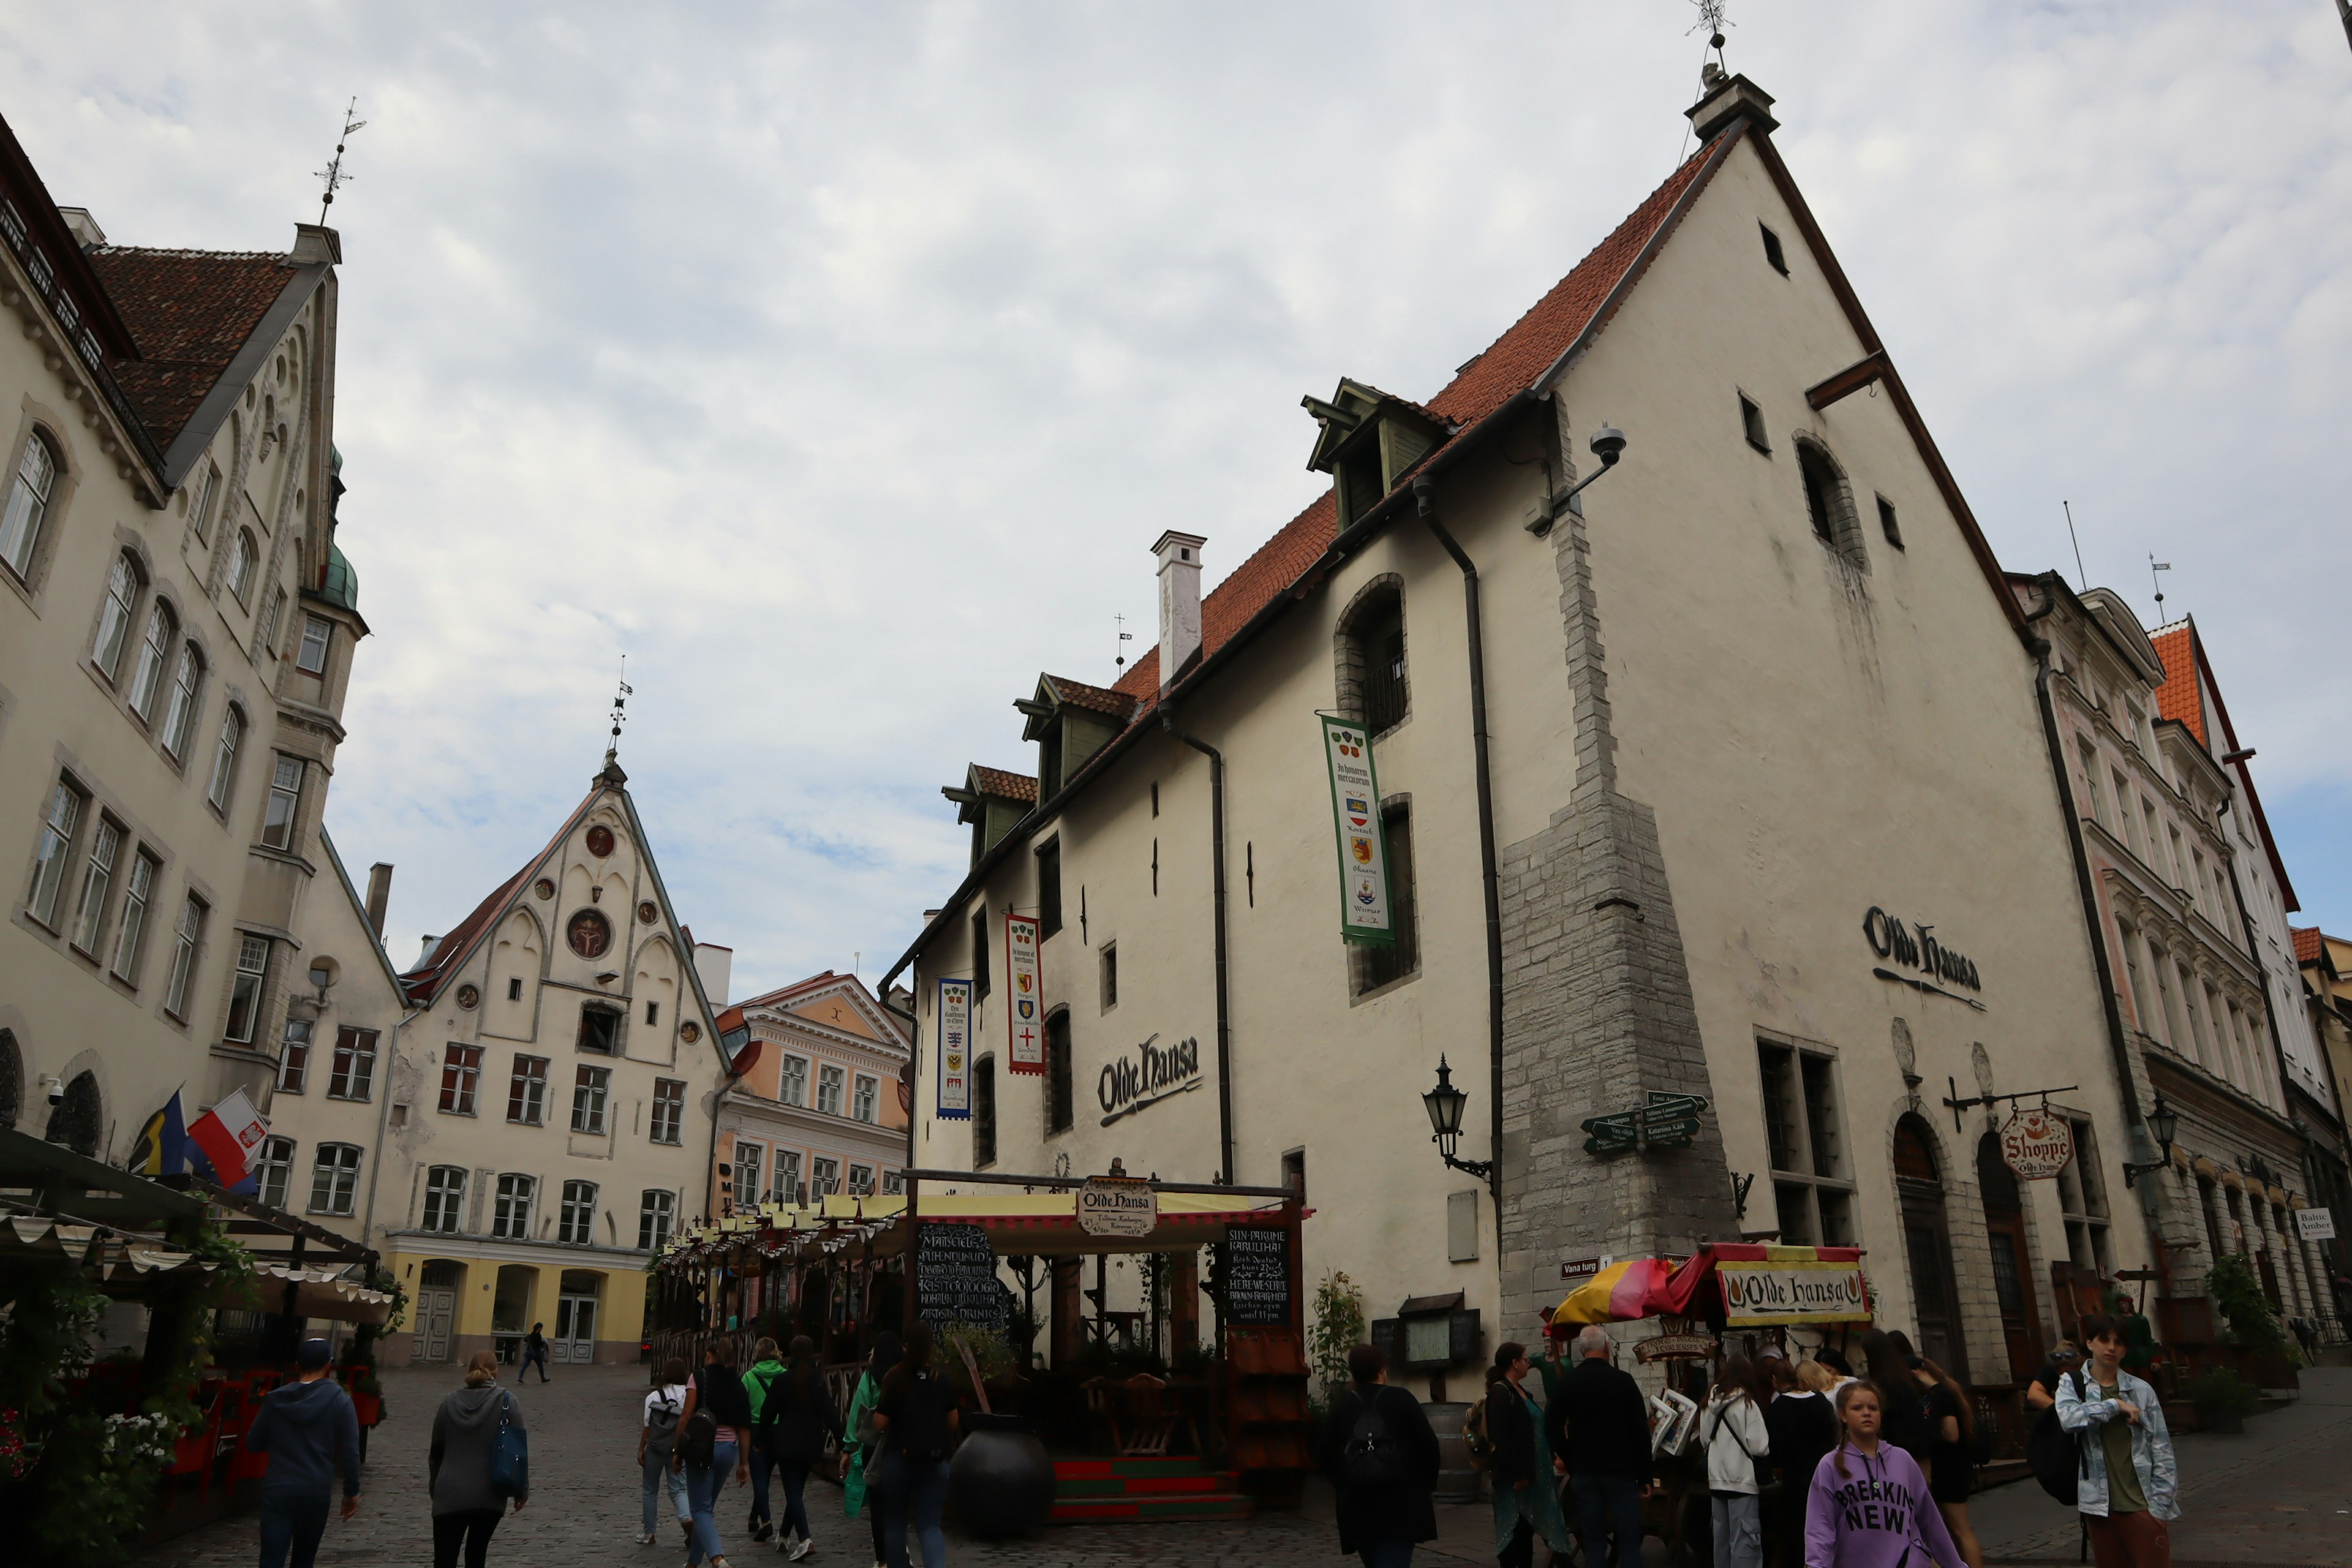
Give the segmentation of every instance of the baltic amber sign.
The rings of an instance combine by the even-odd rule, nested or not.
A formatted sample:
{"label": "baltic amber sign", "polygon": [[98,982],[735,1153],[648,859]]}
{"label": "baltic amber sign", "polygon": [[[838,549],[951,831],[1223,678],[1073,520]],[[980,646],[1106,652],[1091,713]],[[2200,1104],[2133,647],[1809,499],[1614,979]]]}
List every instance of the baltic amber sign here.
{"label": "baltic amber sign", "polygon": [[2004,1161],[2019,1178],[2026,1180],[2054,1179],[2076,1156],[2072,1127],[2064,1118],[2044,1106],[2019,1109],[2000,1131],[2000,1144]]}

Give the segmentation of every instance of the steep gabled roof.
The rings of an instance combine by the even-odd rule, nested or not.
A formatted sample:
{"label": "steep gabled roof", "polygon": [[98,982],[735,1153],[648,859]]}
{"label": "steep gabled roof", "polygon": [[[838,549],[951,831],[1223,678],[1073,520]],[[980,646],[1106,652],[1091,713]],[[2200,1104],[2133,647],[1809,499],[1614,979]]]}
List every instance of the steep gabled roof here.
{"label": "steep gabled roof", "polygon": [[439,938],[429,957],[400,978],[413,1004],[428,1007],[463,965],[467,958],[514,903],[525,884],[558,848],[605,790],[601,784],[580,803],[541,850],[495,889],[447,933]]}
{"label": "steep gabled roof", "polygon": [[1122,692],[1077,681],[1072,679],[1047,674],[1041,678],[1061,703],[1089,710],[1125,722],[1133,713],[1136,700]]}
{"label": "steep gabled roof", "polygon": [[2185,622],[2150,637],[2165,668],[2165,679],[2156,690],[2158,717],[2179,721],[2186,725],[2200,745],[2211,749],[2198,677],[2192,626]]}
{"label": "steep gabled roof", "polygon": [[1038,781],[1035,777],[973,763],[968,770],[969,787],[972,793],[985,796],[1034,804],[1037,799]]}
{"label": "steep gabled roof", "polygon": [[2305,928],[2290,928],[2297,963],[2309,963],[2320,962],[2326,955],[2326,951],[2321,928],[2315,926]]}

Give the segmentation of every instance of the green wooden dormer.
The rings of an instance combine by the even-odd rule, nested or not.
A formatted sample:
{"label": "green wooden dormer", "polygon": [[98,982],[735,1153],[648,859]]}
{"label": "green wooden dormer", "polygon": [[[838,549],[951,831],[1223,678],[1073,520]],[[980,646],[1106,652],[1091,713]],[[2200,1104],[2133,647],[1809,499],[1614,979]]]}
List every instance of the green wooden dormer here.
{"label": "green wooden dormer", "polygon": [[1307,467],[1335,475],[1340,526],[1354,522],[1391,489],[1423,457],[1450,436],[1455,426],[1425,407],[1344,377],[1329,401],[1306,395],[1301,403],[1318,424],[1318,433]]}
{"label": "green wooden dormer", "polygon": [[1041,673],[1034,698],[1015,700],[1014,706],[1026,716],[1023,738],[1040,744],[1036,785],[1039,799],[1051,799],[1094,755],[1127,727],[1136,707],[1136,700],[1116,691]]}
{"label": "green wooden dormer", "polygon": [[959,805],[958,821],[972,826],[971,863],[976,865],[982,856],[1007,834],[1034,808],[1039,797],[1037,778],[971,763],[963,787],[943,786],[940,794]]}

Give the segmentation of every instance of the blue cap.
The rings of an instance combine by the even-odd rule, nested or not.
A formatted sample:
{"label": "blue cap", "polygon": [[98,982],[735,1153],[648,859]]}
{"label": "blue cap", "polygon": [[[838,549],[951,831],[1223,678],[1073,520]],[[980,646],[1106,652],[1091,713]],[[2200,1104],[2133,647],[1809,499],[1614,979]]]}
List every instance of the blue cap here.
{"label": "blue cap", "polygon": [[329,1342],[322,1338],[310,1338],[300,1342],[297,1353],[297,1366],[304,1372],[315,1372],[328,1365],[331,1355]]}

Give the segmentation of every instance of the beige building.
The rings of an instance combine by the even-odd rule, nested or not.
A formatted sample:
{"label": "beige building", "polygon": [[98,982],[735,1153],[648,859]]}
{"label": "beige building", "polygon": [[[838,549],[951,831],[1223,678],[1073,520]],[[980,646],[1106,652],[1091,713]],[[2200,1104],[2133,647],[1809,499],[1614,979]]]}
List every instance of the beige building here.
{"label": "beige building", "polygon": [[[1534,1334],[1570,1264],[1757,1235],[1865,1247],[1881,1316],[1980,1386],[2025,1376],[2056,1325],[2046,1265],[2066,1256],[2073,1201],[2054,1181],[2014,1181],[1985,1136],[2010,1108],[1943,1104],[2045,1089],[2093,1133],[2098,1190],[2116,1191],[2129,1140],[2103,1023],[2103,997],[2037,695],[2039,642],[1774,143],[1769,97],[1735,77],[1694,109],[1699,150],[1555,288],[1424,403],[1343,379],[1300,439],[1335,485],[1201,598],[1202,534],[1160,537],[1161,642],[1108,689],[1051,675],[1019,694],[1034,770],[971,769],[952,795],[975,832],[972,869],[899,963],[916,994],[916,1164],[1019,1173],[1126,1171],[1305,1189],[1307,1280],[1344,1268],[1381,1319],[1413,1299],[1479,1312],[1478,1350]],[[1344,875],[1321,713],[1338,713],[1375,764],[1386,899],[1360,880],[1376,851],[1366,830]],[[1589,1153],[1585,1121],[1685,1093],[1708,1102],[1686,1145]],[[1026,1042],[1007,976],[1007,912],[1039,920],[1043,1070],[1011,1070]],[[1422,1100],[1444,1058],[1470,1098],[1458,1173],[1442,1165]],[[971,982],[970,1103],[942,1075],[941,986]],[[1390,913],[1391,944],[1343,943],[1339,923],[1359,900]],[[2113,1226],[2113,1266],[2147,1262],[2145,1228]]]}
{"label": "beige building", "polygon": [[82,1152],[120,1161],[144,1119],[181,1086],[188,1116],[236,1087],[265,1103],[289,1007],[308,973],[299,932],[330,858],[318,826],[335,759],[351,654],[367,627],[357,613],[355,579],[334,542],[339,461],[332,451],[339,245],[334,230],[298,224],[290,251],[228,253],[110,246],[89,212],[56,206],[12,132],[0,124],[0,299],[19,322],[0,345],[6,493],[0,517],[0,814],[20,865],[0,934],[0,1123],[35,1125]]}
{"label": "beige building", "polygon": [[805,1203],[822,1195],[902,1192],[908,1118],[900,1100],[900,1078],[908,1056],[901,1027],[856,976],[827,972],[740,1003],[721,1017],[726,1030],[742,1026],[760,1049],[747,1064],[737,1051],[742,1072],[719,1101],[715,1166],[708,1215],[763,1202]]}
{"label": "beige building", "polygon": [[[2325,933],[2317,927],[2295,928],[2292,933],[2304,986],[2305,1007],[2341,1105],[2344,1084],[2352,1081],[2352,942]],[[2315,1205],[2329,1209],[2328,1227],[2336,1235],[2320,1243],[2317,1250],[2323,1272],[2321,1288],[2335,1309],[2339,1328],[2352,1324],[2352,1249],[2347,1249],[2347,1227],[2352,1227],[2352,1179],[2347,1179],[2347,1160],[2315,1150],[2309,1173]]]}

